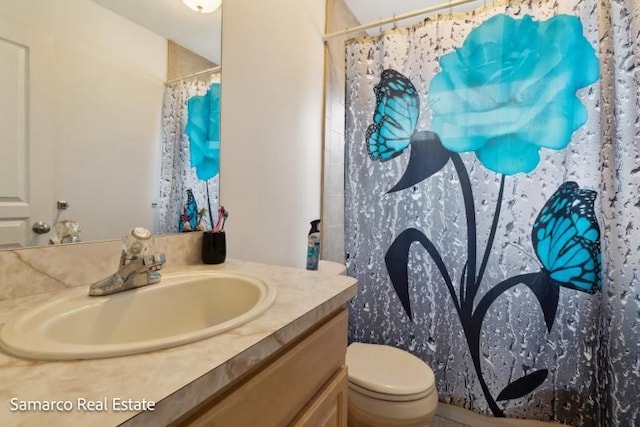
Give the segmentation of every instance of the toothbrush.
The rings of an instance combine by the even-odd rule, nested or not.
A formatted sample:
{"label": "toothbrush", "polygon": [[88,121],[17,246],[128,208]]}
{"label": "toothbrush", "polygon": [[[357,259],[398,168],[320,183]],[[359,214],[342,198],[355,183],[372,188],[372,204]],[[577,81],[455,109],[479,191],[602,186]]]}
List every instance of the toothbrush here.
{"label": "toothbrush", "polygon": [[220,231],[224,231],[224,226],[227,219],[229,215],[229,212],[226,210],[224,210],[223,217],[222,225],[221,226]]}
{"label": "toothbrush", "polygon": [[222,230],[221,229],[223,221],[223,216],[225,211],[223,206],[220,206],[216,223],[213,229],[214,232],[218,232]]}

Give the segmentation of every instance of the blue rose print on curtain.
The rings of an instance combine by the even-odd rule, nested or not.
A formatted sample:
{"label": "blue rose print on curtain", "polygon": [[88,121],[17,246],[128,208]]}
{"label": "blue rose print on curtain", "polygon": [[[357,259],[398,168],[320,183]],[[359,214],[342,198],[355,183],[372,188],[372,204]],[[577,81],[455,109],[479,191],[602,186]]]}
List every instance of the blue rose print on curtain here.
{"label": "blue rose print on curtain", "polygon": [[599,65],[593,46],[583,37],[580,19],[562,14],[544,22],[534,21],[529,15],[517,20],[505,15],[497,15],[471,31],[461,48],[440,57],[441,72],[432,79],[429,92],[429,103],[433,111],[432,130],[438,134],[446,148],[457,153],[473,151],[482,164],[490,170],[508,175],[533,171],[540,161],[539,148],[564,149],[570,141],[572,133],[588,120],[585,108],[576,96],[576,90],[599,80]]}
{"label": "blue rose print on curtain", "polygon": [[204,96],[193,96],[187,101],[188,111],[186,130],[189,140],[191,166],[195,168],[197,177],[202,180],[209,180],[218,174],[219,170],[220,136],[220,83],[213,83]]}
{"label": "blue rose print on curtain", "polygon": [[[189,140],[190,165],[195,169],[197,178],[206,182],[206,195],[209,218],[209,223],[213,226],[213,215],[211,207],[208,180],[215,177],[219,172],[220,140],[220,95],[221,87],[220,83],[212,83],[204,96],[192,96],[187,102],[187,111],[188,115],[185,130]],[[190,215],[189,214],[195,202],[193,195],[189,193],[187,204],[180,219],[179,230],[191,231],[197,229],[204,214],[205,208]],[[190,224],[187,230],[183,227],[185,222]],[[195,221],[196,226],[192,225]]]}
{"label": "blue rose print on curtain", "polygon": [[[593,294],[601,288],[600,230],[594,211],[595,191],[580,188],[576,182],[563,183],[541,209],[531,231],[531,245],[541,265],[540,271],[510,277],[492,287],[476,301],[498,226],[506,176],[533,171],[539,165],[541,148],[559,150],[566,148],[574,132],[587,122],[587,112],[576,95],[576,91],[599,80],[599,63],[593,48],[583,35],[580,19],[561,14],[545,21],[535,21],[527,14],[521,20],[498,14],[471,31],[461,47],[440,57],[441,71],[431,81],[428,99],[433,114],[431,131],[416,131],[419,120],[419,95],[409,78],[394,70],[383,70],[380,82],[375,88],[376,104],[372,123],[367,130],[366,144],[371,160],[388,161],[400,155],[410,146],[410,157],[404,174],[389,193],[406,189],[437,173],[451,160],[462,188],[467,230],[467,257],[458,292],[444,260],[435,244],[420,230],[409,228],[400,233],[387,250],[385,262],[392,284],[408,317],[412,319],[408,272],[409,252],[413,243],[420,243],[436,266],[449,293],[461,322],[478,379],[489,406],[496,416],[505,416],[497,402],[519,398],[533,391],[547,379],[548,369],[538,369],[508,384],[494,397],[484,377],[481,364],[481,335],[483,321],[490,307],[504,292],[520,284],[527,286],[535,295],[543,313],[547,330],[551,332],[555,319],[561,287]],[[501,175],[498,199],[486,246],[478,264],[476,218],[472,184],[467,169],[460,156],[461,152],[473,152],[486,168]]]}

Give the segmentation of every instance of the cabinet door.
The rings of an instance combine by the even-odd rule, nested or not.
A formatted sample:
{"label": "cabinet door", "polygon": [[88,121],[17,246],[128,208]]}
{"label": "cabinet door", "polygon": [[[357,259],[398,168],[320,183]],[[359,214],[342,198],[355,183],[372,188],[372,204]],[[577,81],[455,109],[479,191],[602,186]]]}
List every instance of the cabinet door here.
{"label": "cabinet door", "polygon": [[312,332],[307,335],[266,366],[237,386],[219,396],[213,396],[213,399],[174,424],[183,427],[280,427],[288,425],[301,413],[326,385],[333,381],[336,373],[344,366],[347,343],[347,311],[343,308]]}
{"label": "cabinet door", "polygon": [[343,366],[325,386],[321,390],[310,403],[301,413],[291,425],[295,427],[347,427],[348,380],[347,367]]}

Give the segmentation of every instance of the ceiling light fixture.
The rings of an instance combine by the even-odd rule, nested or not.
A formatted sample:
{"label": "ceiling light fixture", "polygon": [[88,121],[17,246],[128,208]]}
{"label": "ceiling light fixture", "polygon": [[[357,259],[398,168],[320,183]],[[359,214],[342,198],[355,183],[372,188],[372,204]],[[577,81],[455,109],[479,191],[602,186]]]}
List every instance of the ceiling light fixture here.
{"label": "ceiling light fixture", "polygon": [[182,0],[188,7],[200,13],[210,13],[215,11],[221,6],[222,0]]}

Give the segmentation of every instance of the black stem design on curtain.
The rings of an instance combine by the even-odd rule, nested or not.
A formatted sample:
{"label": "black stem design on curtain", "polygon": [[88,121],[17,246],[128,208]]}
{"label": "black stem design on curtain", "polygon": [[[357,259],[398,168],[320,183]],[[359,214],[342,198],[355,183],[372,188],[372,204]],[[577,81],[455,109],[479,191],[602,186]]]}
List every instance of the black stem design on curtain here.
{"label": "black stem design on curtain", "polygon": [[460,181],[465,209],[467,230],[467,258],[465,266],[466,284],[464,299],[460,295],[462,312],[471,313],[473,302],[477,289],[475,285],[476,265],[476,232],[475,205],[473,197],[473,193],[469,176],[463,161],[458,153],[452,153],[450,157]]}
{"label": "black stem design on curtain", "polygon": [[[461,309],[458,313],[468,345],[479,382],[489,406],[495,416],[504,417],[504,413],[498,406],[490,391],[482,373],[482,368],[480,362],[480,346],[481,322],[474,321],[473,305],[489,255],[489,252],[494,240],[498,221],[504,185],[504,176],[502,176],[499,196],[490,234],[478,276],[476,276],[477,239],[475,205],[471,183],[467,170],[459,154],[453,152],[450,157],[458,175],[463,197],[467,229],[467,259],[464,265],[460,291]],[[461,285],[466,281],[466,287]]]}
{"label": "black stem design on curtain", "polygon": [[480,286],[485,270],[487,266],[496,233],[500,215],[502,202],[503,198],[505,181],[505,175],[502,175],[501,178],[500,186],[496,204],[495,212],[485,250],[481,264],[475,284],[477,289]]}
{"label": "black stem design on curtain", "polygon": [[511,382],[504,387],[497,397],[493,396],[483,375],[480,354],[480,341],[483,321],[491,305],[503,294],[514,286],[522,284],[530,288],[536,297],[544,314],[545,322],[549,331],[553,325],[559,297],[559,284],[552,280],[545,269],[539,272],[519,275],[507,279],[494,286],[484,294],[474,310],[474,301],[486,269],[498,226],[504,192],[505,180],[504,174],[501,178],[494,216],[481,263],[477,276],[475,263],[477,236],[473,191],[466,167],[457,153],[451,153],[450,157],[459,178],[463,196],[467,227],[467,257],[461,274],[459,295],[456,294],[451,276],[438,250],[425,234],[414,228],[408,228],[399,234],[389,248],[385,256],[385,263],[393,286],[408,317],[413,321],[409,292],[408,260],[412,244],[418,242],[423,246],[435,264],[448,290],[461,323],[479,383],[489,407],[496,417],[505,417],[504,411],[498,406],[497,401],[519,398],[529,393],[542,384],[548,375],[548,369],[537,370]]}
{"label": "black stem design on curtain", "polygon": [[385,256],[385,263],[393,284],[395,290],[408,317],[413,321],[413,315],[410,304],[408,286],[408,264],[409,252],[411,245],[415,242],[420,242],[436,265],[448,289],[457,312],[460,316],[461,311],[461,307],[456,296],[452,280],[441,256],[438,251],[429,238],[420,231],[414,228],[410,228],[405,230],[397,237],[389,248]]}
{"label": "black stem design on curtain", "polygon": [[460,279],[459,289],[460,296],[460,300],[463,301],[465,297],[465,289],[464,287],[466,279],[467,269],[467,262],[465,262]]}
{"label": "black stem design on curtain", "polygon": [[213,229],[214,225],[215,225],[213,221],[213,215],[211,207],[210,197],[209,186],[209,180],[207,180],[206,183],[206,191],[207,197],[208,211],[210,222],[210,228]]}
{"label": "black stem design on curtain", "polygon": [[[482,389],[489,405],[495,416],[503,417],[504,413],[497,405],[496,400],[503,400],[519,398],[535,390],[547,378],[548,370],[544,369],[533,372],[506,385],[498,395],[498,399],[494,399],[484,380],[480,360],[480,339],[483,322],[490,307],[501,295],[516,285],[523,284],[529,287],[535,294],[545,315],[549,331],[552,325],[559,296],[559,286],[548,286],[549,282],[548,277],[544,272],[536,272],[510,277],[491,288],[481,299],[470,318],[465,317],[462,321],[465,326],[465,333],[471,356]],[[550,310],[546,307],[553,307],[551,319],[551,324],[549,324],[547,313]]]}
{"label": "black stem design on curtain", "polygon": [[475,206],[472,187],[468,172],[459,154],[451,153],[451,159],[459,179],[463,196],[467,228],[467,258],[463,270],[463,279],[466,283],[466,287],[461,286],[460,294],[461,302],[461,311],[458,312],[479,382],[489,406],[495,416],[504,417],[504,413],[498,406],[490,391],[482,373],[482,368],[480,362],[480,340],[482,320],[484,315],[478,320],[474,313],[473,307],[475,298],[486,267],[498,224],[504,186],[505,176],[501,177],[500,191],[489,237],[478,275],[476,275],[477,238]]}

